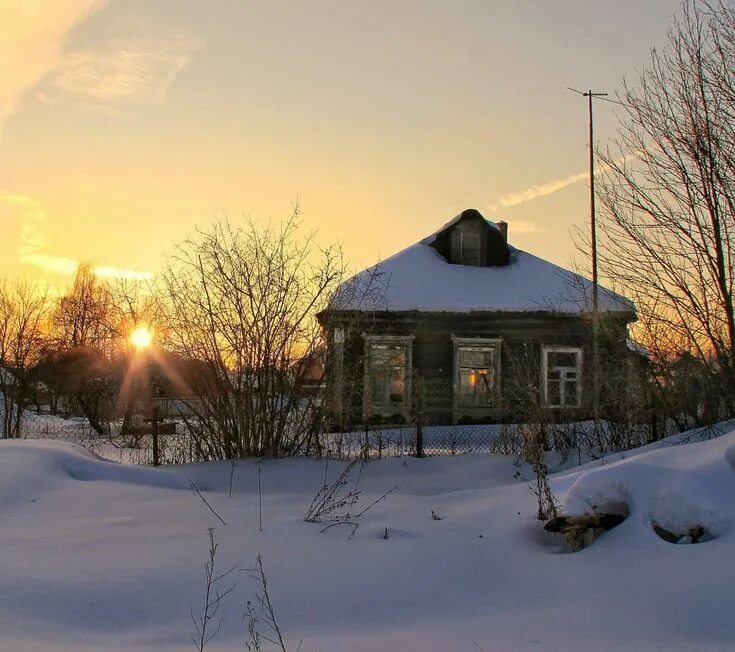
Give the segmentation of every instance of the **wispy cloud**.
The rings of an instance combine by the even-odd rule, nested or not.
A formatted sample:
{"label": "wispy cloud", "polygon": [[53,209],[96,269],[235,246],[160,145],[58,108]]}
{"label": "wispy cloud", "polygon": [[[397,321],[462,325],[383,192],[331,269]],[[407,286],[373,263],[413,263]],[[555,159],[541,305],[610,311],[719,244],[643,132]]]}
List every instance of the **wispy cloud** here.
{"label": "wispy cloud", "polygon": [[[0,205],[12,211],[20,221],[20,238],[17,251],[19,262],[37,267],[47,272],[62,275],[71,275],[75,273],[80,262],[72,258],[47,253],[48,245],[46,230],[46,214],[43,204],[36,199],[25,195],[11,194],[0,195]],[[142,281],[152,280],[154,275],[149,272],[127,269],[113,266],[95,265],[92,270],[97,276],[107,278],[118,278]]]}
{"label": "wispy cloud", "polygon": [[[540,197],[552,194],[578,182],[589,179],[589,171],[585,171],[559,179],[532,186],[525,190],[505,195],[490,205],[489,210],[497,210],[501,208],[507,208],[528,202]],[[621,165],[627,162],[640,158],[645,150],[637,150],[622,156],[613,162],[614,165]],[[596,167],[595,176],[610,169],[611,165],[603,164]],[[654,148],[653,144],[646,147]]]}
{"label": "wispy cloud", "polygon": [[110,42],[101,49],[72,52],[65,56],[52,77],[52,87],[75,100],[101,104],[118,105],[126,103],[143,104],[154,104],[162,101],[179,73],[192,59],[194,55],[204,44],[200,39],[182,32],[118,38]]}
{"label": "wispy cloud", "polygon": [[549,195],[569,186],[588,178],[589,172],[583,172],[561,179],[553,180],[545,183],[532,186],[525,190],[519,192],[506,194],[500,198],[492,205],[495,210],[499,208],[507,208],[531,201],[542,196]]}
{"label": "wispy cloud", "polygon": [[0,129],[11,115],[16,111],[23,95],[57,64],[62,55],[64,41],[71,29],[103,4],[102,0],[35,0],[31,2],[0,2],[0,50],[3,54],[0,58]]}

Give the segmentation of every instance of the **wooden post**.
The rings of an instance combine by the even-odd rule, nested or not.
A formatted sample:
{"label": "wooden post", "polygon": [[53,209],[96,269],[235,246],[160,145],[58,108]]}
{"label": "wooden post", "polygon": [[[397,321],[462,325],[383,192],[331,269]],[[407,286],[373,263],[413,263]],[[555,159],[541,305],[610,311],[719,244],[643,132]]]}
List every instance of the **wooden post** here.
{"label": "wooden post", "polygon": [[153,404],[151,412],[151,430],[152,434],[153,456],[153,466],[159,466],[159,455],[158,422],[158,406]]}
{"label": "wooden post", "polygon": [[600,387],[599,340],[600,320],[598,298],[599,291],[598,281],[597,238],[595,192],[594,152],[593,105],[593,98],[606,97],[608,93],[594,92],[590,89],[585,93],[568,87],[572,91],[587,98],[589,122],[588,126],[589,146],[589,179],[590,201],[590,234],[592,277],[592,403],[595,433],[599,438],[600,402]]}
{"label": "wooden post", "polygon": [[587,92],[589,120],[589,178],[590,200],[590,236],[592,267],[592,336],[593,408],[594,424],[596,435],[599,427],[600,411],[600,391],[599,336],[600,327],[598,274],[595,191],[594,153],[593,114],[593,97],[603,94],[594,94],[591,89]]}
{"label": "wooden post", "polygon": [[415,374],[413,379],[412,386],[414,402],[416,409],[415,415],[416,425],[416,457],[421,459],[424,455],[423,428],[422,420],[423,414],[423,387],[422,380],[419,374]]}

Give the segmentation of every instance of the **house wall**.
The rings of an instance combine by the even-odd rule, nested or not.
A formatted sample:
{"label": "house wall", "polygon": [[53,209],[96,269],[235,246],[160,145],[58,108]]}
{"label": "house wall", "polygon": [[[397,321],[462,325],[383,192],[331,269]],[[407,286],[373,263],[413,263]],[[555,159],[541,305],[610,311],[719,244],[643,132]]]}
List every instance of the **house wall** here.
{"label": "house wall", "polygon": [[[368,415],[364,415],[365,335],[370,334],[412,336],[412,373],[411,404],[405,419],[414,421],[419,410],[425,424],[443,424],[466,420],[497,421],[518,419],[533,398],[528,395],[529,380],[541,389],[541,352],[544,345],[582,347],[582,388],[589,386],[591,367],[591,322],[585,317],[539,313],[508,313],[432,314],[411,312],[373,314],[369,316],[352,314],[332,315],[324,322],[328,332],[338,323],[344,332],[339,374],[335,374],[335,361],[330,354],[328,362],[328,391],[334,393],[335,387],[331,379],[339,376],[341,385],[340,397],[333,397],[336,426],[344,428],[364,423]],[[457,410],[454,401],[455,388],[454,343],[452,337],[500,339],[499,399],[492,408]],[[600,344],[601,375],[608,380],[616,375],[613,370],[626,355],[625,340],[627,334],[626,319],[619,315],[604,319]],[[591,395],[583,390],[581,407],[559,410],[559,419],[584,418],[590,414]],[[615,394],[614,383],[605,383],[605,392]]]}

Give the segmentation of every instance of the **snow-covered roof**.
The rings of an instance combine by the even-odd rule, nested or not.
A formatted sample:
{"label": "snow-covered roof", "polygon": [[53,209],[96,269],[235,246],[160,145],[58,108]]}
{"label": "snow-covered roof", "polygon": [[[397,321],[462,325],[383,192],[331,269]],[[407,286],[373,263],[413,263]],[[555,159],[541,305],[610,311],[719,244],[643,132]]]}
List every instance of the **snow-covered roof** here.
{"label": "snow-covered roof", "polygon": [[[438,235],[461,220],[461,214],[430,236],[356,275],[341,286],[331,305],[332,310],[452,312],[456,313],[479,312],[538,312],[579,313],[591,311],[592,302],[592,283],[588,279],[524,251],[509,246],[511,254],[509,265],[485,267],[451,264],[431,245]],[[599,287],[599,310],[604,311],[633,312],[635,308],[631,301],[604,288]],[[497,228],[494,223],[487,221],[491,227]]]}

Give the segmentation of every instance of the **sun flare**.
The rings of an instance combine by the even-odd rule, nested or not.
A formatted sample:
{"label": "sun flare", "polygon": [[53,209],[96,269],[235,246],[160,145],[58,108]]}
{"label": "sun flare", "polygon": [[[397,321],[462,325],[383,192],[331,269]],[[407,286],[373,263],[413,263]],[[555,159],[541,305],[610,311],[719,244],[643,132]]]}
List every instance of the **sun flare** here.
{"label": "sun flare", "polygon": [[153,333],[151,329],[144,325],[138,325],[131,333],[129,337],[131,344],[139,351],[147,349],[151,346],[153,339]]}

